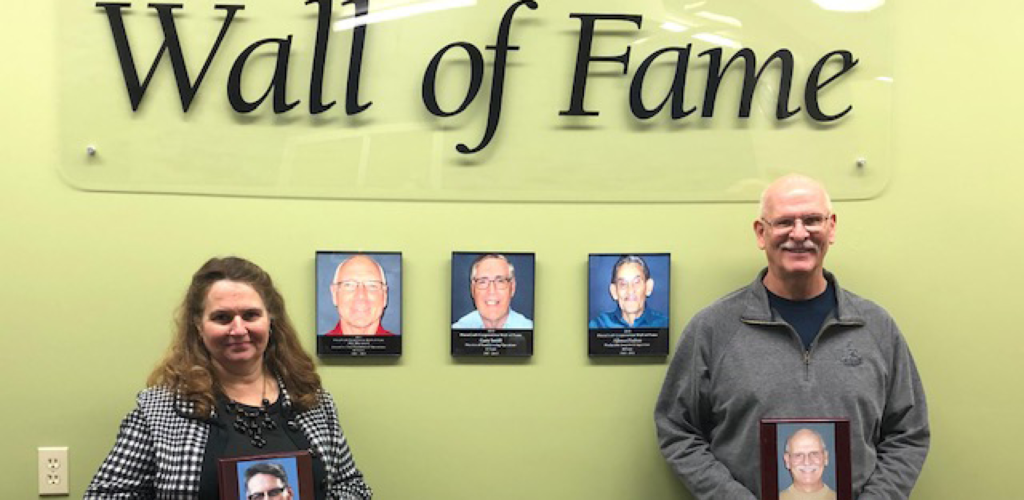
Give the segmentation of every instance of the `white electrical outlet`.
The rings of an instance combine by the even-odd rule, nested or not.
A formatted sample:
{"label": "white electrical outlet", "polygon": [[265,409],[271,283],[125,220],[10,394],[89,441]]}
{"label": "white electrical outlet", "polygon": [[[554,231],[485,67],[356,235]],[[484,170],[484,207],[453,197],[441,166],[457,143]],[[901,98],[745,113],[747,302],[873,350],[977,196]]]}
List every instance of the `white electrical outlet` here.
{"label": "white electrical outlet", "polygon": [[69,474],[68,447],[38,447],[38,473],[39,495],[69,495]]}

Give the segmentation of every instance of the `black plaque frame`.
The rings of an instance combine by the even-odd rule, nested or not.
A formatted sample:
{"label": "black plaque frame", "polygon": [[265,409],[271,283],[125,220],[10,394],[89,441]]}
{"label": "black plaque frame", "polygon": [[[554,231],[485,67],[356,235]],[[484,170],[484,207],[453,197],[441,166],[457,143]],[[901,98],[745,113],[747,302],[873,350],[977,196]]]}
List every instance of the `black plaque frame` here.
{"label": "black plaque frame", "polygon": [[534,312],[535,254],[526,252],[465,252],[457,251],[452,253],[451,308],[451,353],[452,357],[469,356],[496,357],[529,357],[533,355],[534,337],[534,328],[526,329],[505,329],[461,328],[454,326],[465,313],[465,307],[460,308],[458,304],[464,304],[467,298],[472,302],[471,294],[469,290],[470,264],[479,257],[486,255],[502,255],[515,267],[516,291],[515,296],[511,298],[510,309],[517,311],[534,321]]}
{"label": "black plaque frame", "polygon": [[607,288],[612,267],[619,258],[628,255],[638,256],[643,259],[651,273],[651,278],[655,280],[654,294],[658,294],[658,301],[664,304],[664,315],[670,319],[671,289],[671,254],[667,253],[591,253],[588,258],[588,356],[593,357],[666,357],[669,352],[670,320],[662,327],[613,328],[591,327],[590,322],[593,318],[595,309],[601,301],[606,302],[600,294],[608,295]]}
{"label": "black plaque frame", "polygon": [[[317,251],[314,269],[314,277],[316,297],[316,322],[318,330],[316,334],[317,355],[322,356],[357,357],[380,356],[401,356],[403,343],[402,304],[402,252]],[[371,258],[381,266],[387,276],[388,292],[388,304],[382,315],[382,325],[385,321],[398,324],[392,327],[394,335],[385,336],[371,335],[357,335],[331,336],[324,333],[321,325],[325,318],[338,319],[337,310],[332,307],[330,286],[337,265],[356,255],[363,255]]]}

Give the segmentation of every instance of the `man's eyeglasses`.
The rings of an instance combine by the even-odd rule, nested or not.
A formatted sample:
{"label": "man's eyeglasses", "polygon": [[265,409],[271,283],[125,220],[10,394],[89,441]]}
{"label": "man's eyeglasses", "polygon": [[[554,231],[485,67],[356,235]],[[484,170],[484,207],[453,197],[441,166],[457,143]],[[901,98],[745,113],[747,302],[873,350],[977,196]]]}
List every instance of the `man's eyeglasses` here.
{"label": "man's eyeglasses", "polygon": [[279,498],[286,489],[282,487],[270,489],[264,492],[251,493],[247,496],[247,500],[262,500],[265,498]]}
{"label": "man's eyeglasses", "polygon": [[356,291],[361,285],[365,291],[371,293],[380,292],[385,286],[383,281],[375,280],[362,281],[350,280],[343,280],[334,284],[340,291],[351,293]]}
{"label": "man's eyeglasses", "polygon": [[806,453],[789,453],[790,458],[794,463],[801,464],[807,463],[816,464],[823,462],[824,452],[816,451]]}
{"label": "man's eyeglasses", "polygon": [[472,279],[473,284],[477,290],[486,290],[492,282],[498,290],[504,290],[508,289],[509,285],[513,280],[513,277],[499,276],[492,278],[481,277]]}
{"label": "man's eyeglasses", "polygon": [[777,234],[785,234],[795,229],[797,222],[803,225],[805,230],[812,233],[819,232],[824,229],[831,217],[831,214],[810,214],[797,217],[782,217],[771,220],[763,218],[759,219],[767,225]]}

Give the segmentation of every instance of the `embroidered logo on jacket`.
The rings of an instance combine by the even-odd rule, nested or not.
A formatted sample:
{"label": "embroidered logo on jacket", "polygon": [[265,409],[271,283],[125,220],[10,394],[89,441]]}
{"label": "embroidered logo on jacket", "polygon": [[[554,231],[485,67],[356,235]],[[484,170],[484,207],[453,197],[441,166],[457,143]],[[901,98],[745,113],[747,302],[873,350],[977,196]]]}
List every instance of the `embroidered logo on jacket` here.
{"label": "embroidered logo on jacket", "polygon": [[848,345],[846,349],[846,353],[841,359],[841,361],[844,365],[852,367],[859,366],[863,362],[862,358],[854,347]]}

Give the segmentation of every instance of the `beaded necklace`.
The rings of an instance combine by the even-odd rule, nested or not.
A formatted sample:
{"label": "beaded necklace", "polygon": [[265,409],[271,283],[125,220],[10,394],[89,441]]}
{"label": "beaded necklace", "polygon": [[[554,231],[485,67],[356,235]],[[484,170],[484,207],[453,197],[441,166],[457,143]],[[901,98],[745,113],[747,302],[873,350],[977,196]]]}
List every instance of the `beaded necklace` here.
{"label": "beaded necklace", "polygon": [[267,444],[263,434],[263,430],[275,430],[278,425],[269,417],[269,408],[270,404],[266,396],[266,375],[264,371],[261,397],[261,406],[256,408],[242,404],[230,398],[226,406],[229,412],[233,414],[234,420],[233,426],[236,431],[249,437],[251,444],[257,448],[261,448]]}

